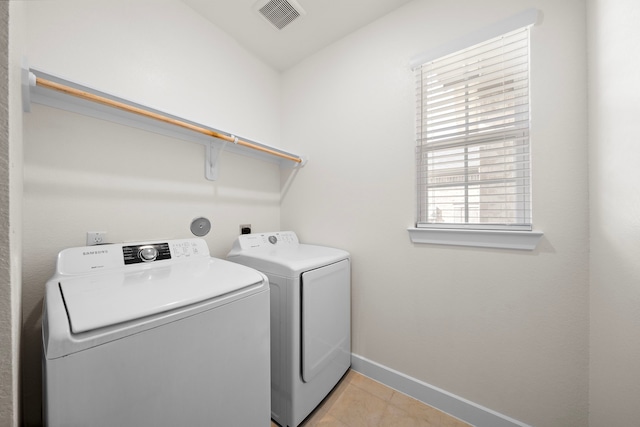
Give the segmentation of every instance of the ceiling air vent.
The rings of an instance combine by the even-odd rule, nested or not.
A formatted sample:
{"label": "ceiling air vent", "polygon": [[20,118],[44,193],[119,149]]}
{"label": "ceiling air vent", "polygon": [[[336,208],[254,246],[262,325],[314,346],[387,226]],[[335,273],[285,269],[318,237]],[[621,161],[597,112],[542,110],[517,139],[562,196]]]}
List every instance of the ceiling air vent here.
{"label": "ceiling air vent", "polygon": [[280,30],[281,30],[306,13],[298,3],[294,0],[260,0],[254,5],[254,9],[258,11],[258,13],[275,27]]}

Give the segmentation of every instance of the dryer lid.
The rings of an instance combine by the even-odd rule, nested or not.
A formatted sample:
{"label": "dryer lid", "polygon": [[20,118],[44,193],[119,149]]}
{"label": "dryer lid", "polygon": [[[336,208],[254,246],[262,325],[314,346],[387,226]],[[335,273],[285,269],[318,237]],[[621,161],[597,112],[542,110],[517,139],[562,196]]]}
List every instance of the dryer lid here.
{"label": "dryer lid", "polygon": [[253,248],[238,252],[229,254],[228,259],[251,267],[263,272],[280,275],[286,277],[297,277],[304,272],[326,265],[335,263],[350,258],[349,253],[343,250],[321,246],[302,244],[298,244],[289,246]]}
{"label": "dryer lid", "polygon": [[[60,289],[67,311],[72,333],[80,333],[169,311],[229,294],[263,282],[263,276],[253,269],[219,259],[206,257],[183,262],[163,265],[157,264],[140,268],[127,268],[102,274],[94,274],[71,277],[62,277],[59,282]],[[258,287],[256,292],[262,289]]]}
{"label": "dryer lid", "polygon": [[280,232],[261,233],[242,235],[237,237],[227,257],[231,261],[249,266],[265,273],[274,274],[285,277],[298,278],[303,272],[349,258],[349,253],[343,250],[323,246],[300,244],[296,234],[291,231],[282,231]]}

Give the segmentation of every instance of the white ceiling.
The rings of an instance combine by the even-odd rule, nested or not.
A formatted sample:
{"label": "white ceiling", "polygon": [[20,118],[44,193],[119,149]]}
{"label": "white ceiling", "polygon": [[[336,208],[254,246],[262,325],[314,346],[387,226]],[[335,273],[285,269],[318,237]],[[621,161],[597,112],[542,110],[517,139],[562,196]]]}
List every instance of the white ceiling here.
{"label": "white ceiling", "polygon": [[186,4],[237,40],[238,43],[276,69],[282,71],[294,65],[306,57],[401,6],[411,0],[296,0],[306,13],[281,30],[277,29],[259,15],[254,9],[255,0],[181,0]]}

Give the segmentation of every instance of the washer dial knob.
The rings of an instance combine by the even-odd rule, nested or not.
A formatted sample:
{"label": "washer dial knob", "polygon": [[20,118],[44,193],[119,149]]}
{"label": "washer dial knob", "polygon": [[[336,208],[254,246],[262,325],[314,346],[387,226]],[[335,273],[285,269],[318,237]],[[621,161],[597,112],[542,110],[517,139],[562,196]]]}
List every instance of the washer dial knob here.
{"label": "washer dial knob", "polygon": [[272,244],[276,244],[278,239],[277,238],[276,236],[272,235],[268,237],[268,241]]}
{"label": "washer dial knob", "polygon": [[146,262],[150,262],[155,260],[156,259],[158,255],[158,251],[155,247],[151,246],[144,246],[139,249],[139,250],[138,254],[139,258]]}

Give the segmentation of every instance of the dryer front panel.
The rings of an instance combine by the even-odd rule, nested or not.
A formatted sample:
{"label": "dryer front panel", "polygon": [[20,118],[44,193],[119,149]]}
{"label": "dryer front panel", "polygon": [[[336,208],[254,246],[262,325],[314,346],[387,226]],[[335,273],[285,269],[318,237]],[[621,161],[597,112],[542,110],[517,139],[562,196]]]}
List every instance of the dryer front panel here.
{"label": "dryer front panel", "polygon": [[321,372],[330,366],[334,367],[341,366],[346,370],[350,365],[350,260],[347,259],[302,273],[301,279],[302,361],[302,377],[304,382],[310,382]]}

